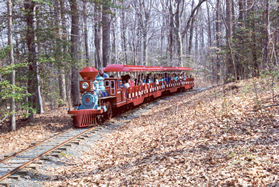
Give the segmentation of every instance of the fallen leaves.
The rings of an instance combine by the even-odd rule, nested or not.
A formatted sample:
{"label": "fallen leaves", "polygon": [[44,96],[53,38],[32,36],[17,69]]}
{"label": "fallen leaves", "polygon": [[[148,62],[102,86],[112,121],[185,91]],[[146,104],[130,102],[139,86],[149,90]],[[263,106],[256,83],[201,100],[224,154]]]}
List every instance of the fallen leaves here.
{"label": "fallen leaves", "polygon": [[44,114],[36,115],[34,121],[30,123],[31,122],[25,121],[18,121],[17,126],[18,130],[10,132],[5,130],[4,128],[0,129],[1,136],[0,137],[0,156],[9,155],[19,151],[27,148],[33,144],[46,139],[52,136],[56,133],[61,132],[72,127],[71,123],[71,118],[67,113],[66,108],[59,108],[55,110],[49,111]]}
{"label": "fallen leaves", "polygon": [[[125,125],[108,135],[102,140],[92,145],[86,153],[80,158],[75,158],[69,161],[71,165],[48,170],[47,173],[50,177],[50,182],[46,182],[45,186],[93,186],[106,185],[119,186],[136,185],[141,186],[145,185],[194,186],[206,185],[217,186],[259,186],[278,185],[279,156],[279,110],[278,106],[265,108],[256,112],[252,111],[255,103],[269,105],[273,101],[271,92],[265,88],[263,92],[260,88],[264,88],[263,81],[257,81],[257,96],[253,90],[255,81],[250,81],[228,84],[224,88],[219,87],[194,95],[172,97],[169,101],[163,102],[144,112],[140,118],[127,121]],[[274,94],[279,94],[278,84]]]}

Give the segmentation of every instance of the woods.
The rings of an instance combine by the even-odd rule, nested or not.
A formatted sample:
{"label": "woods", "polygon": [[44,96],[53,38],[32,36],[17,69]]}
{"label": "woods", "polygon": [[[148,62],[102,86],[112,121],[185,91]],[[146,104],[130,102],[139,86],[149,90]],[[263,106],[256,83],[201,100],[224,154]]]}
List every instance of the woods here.
{"label": "woods", "polygon": [[195,69],[195,76],[210,85],[225,83],[267,74],[278,75],[279,35],[279,0],[273,0],[162,0],[125,0],[121,1],[113,0],[98,1],[74,0],[52,0],[48,1],[28,0],[20,1],[0,0],[0,96],[0,123],[11,117],[12,129],[16,130],[15,119],[19,117],[28,117],[31,121],[33,114],[56,108],[62,105],[79,105],[79,70],[87,66],[104,67],[109,64],[122,64],[160,66],[189,66]]}

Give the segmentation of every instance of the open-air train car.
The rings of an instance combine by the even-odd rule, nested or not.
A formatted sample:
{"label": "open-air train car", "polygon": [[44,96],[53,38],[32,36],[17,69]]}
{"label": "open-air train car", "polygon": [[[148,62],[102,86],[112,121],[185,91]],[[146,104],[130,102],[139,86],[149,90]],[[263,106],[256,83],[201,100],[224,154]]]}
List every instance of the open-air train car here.
{"label": "open-air train car", "polygon": [[[108,78],[104,78],[98,74],[98,71],[93,67],[87,67],[79,72],[83,79],[80,83],[80,91],[82,95],[81,102],[82,102],[79,106],[75,106],[75,109],[68,112],[73,118],[74,127],[85,127],[92,126],[98,123],[101,123],[105,120],[111,118],[114,111],[123,106],[136,106],[142,104],[142,103],[159,97],[165,93],[173,93],[179,91],[183,91],[191,89],[194,87],[194,78],[186,74],[193,69],[186,67],[173,67],[151,66],[141,66],[125,65],[113,64],[104,68],[104,72],[112,75]],[[123,75],[121,78],[121,74],[129,75],[130,84],[124,84]],[[148,76],[154,77],[149,79]],[[134,78],[131,77],[133,73]]]}

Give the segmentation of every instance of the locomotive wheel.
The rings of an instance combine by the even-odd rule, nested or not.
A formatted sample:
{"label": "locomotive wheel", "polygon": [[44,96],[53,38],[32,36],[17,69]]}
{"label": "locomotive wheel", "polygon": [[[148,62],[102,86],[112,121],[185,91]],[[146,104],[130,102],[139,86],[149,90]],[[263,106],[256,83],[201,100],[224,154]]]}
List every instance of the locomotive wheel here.
{"label": "locomotive wheel", "polygon": [[107,111],[105,115],[105,119],[109,119],[108,120],[112,118],[113,114],[112,107],[110,102],[106,102]]}
{"label": "locomotive wheel", "polygon": [[101,125],[105,120],[104,115],[97,115],[96,117],[96,121],[98,125]]}

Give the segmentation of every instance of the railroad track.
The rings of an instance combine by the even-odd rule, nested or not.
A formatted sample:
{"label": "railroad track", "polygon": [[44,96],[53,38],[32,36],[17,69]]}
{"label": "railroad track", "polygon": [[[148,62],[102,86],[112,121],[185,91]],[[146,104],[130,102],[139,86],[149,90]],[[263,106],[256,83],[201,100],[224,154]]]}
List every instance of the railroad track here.
{"label": "railroad track", "polygon": [[60,148],[65,145],[72,142],[75,143],[74,140],[79,138],[88,136],[87,134],[99,128],[100,127],[90,127],[92,128],[84,129],[72,129],[65,132],[56,136],[39,143],[30,148],[26,149],[8,157],[1,160],[0,167],[0,181],[2,181],[12,175],[15,174],[22,169],[37,160],[42,158],[46,155],[49,154],[55,150]]}
{"label": "railroad track", "polygon": [[[37,143],[24,150],[20,151],[1,160],[0,161],[0,187],[2,181],[7,178],[17,178],[12,175],[20,175],[25,172],[20,171],[25,168],[32,168],[31,163],[35,163],[38,160],[47,160],[46,156],[59,157],[60,151],[68,149],[66,148],[72,144],[79,144],[79,140],[83,140],[87,138],[92,137],[96,131],[107,129],[112,129],[116,128],[122,124],[106,124],[108,125],[96,126],[90,128],[80,129],[70,129],[65,132],[55,135],[43,141]],[[212,88],[203,88],[199,89],[193,89],[185,94],[193,92],[198,93]],[[133,117],[138,117],[141,115],[133,114],[135,110],[133,110],[126,113],[126,115],[133,115]],[[146,105],[152,105],[152,102]],[[184,94],[186,93],[180,93],[178,95]]]}

